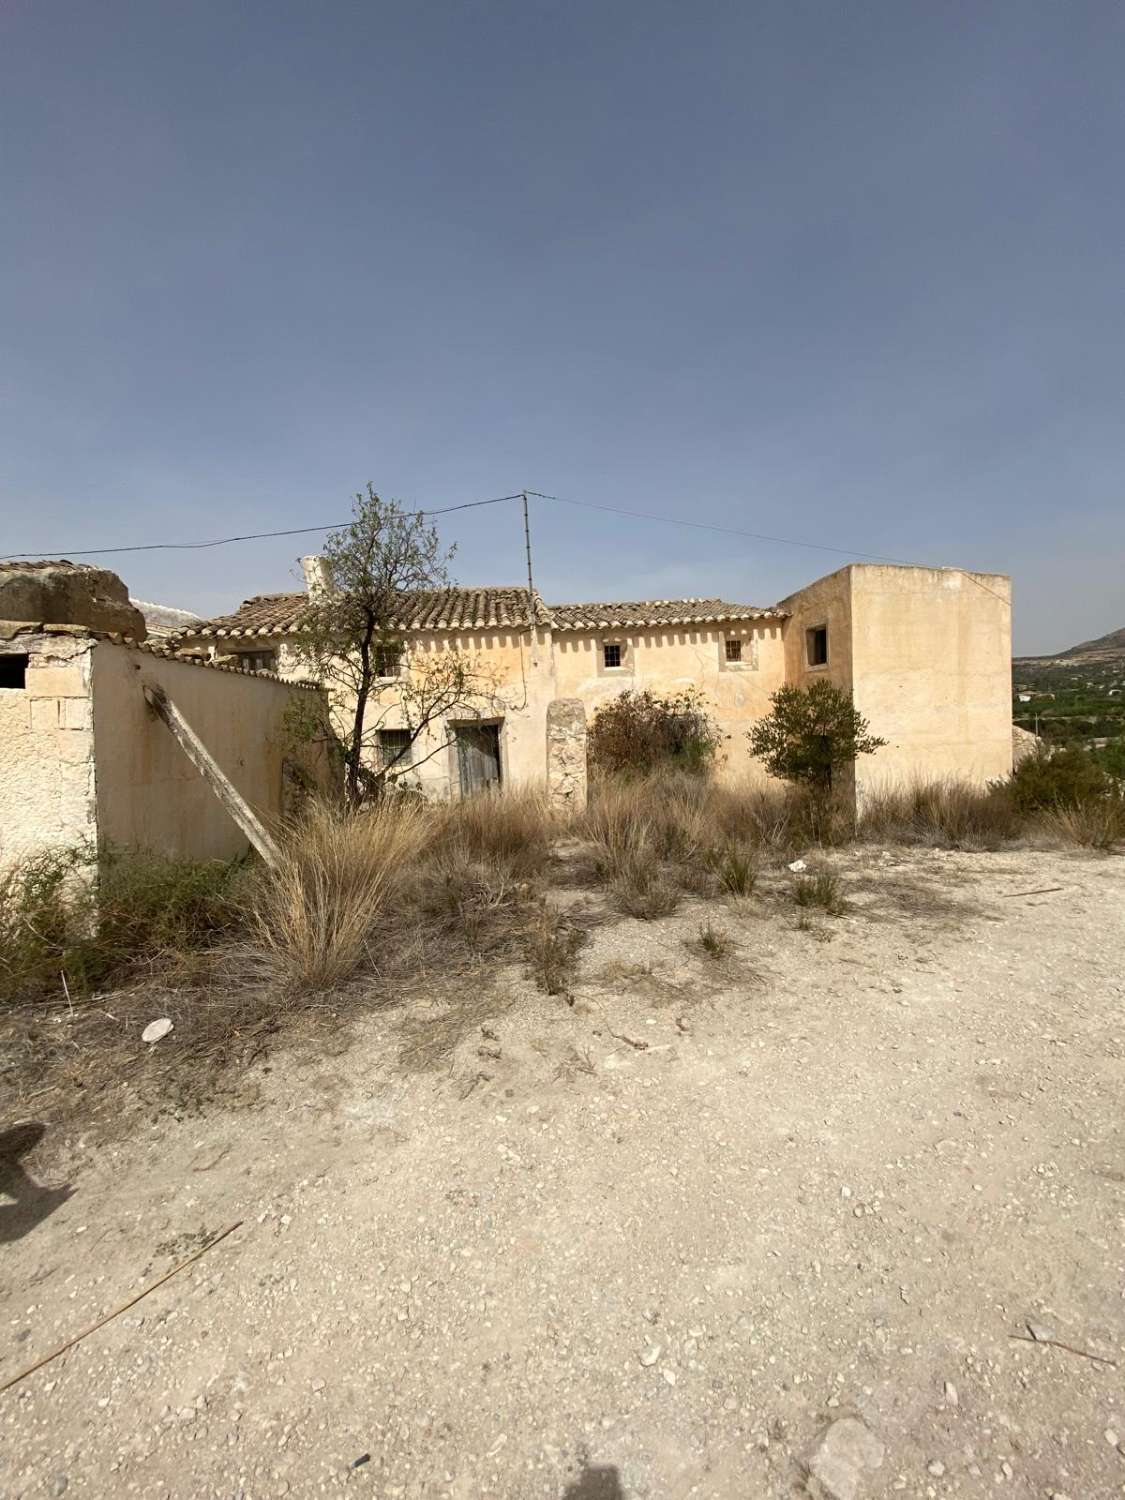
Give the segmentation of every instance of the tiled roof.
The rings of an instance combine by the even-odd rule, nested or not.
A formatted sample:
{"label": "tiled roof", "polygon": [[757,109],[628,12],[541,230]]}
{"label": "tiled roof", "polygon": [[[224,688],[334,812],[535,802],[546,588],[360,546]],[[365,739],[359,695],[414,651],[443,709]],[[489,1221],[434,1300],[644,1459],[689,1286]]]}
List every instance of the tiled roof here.
{"label": "tiled roof", "polygon": [[0,640],[9,641],[25,636],[43,635],[90,639],[96,643],[105,642],[153,656],[208,670],[267,679],[283,683],[287,687],[304,690],[319,690],[317,684],[295,679],[283,678],[277,673],[265,670],[252,670],[227,662],[215,662],[204,656],[185,655],[170,645],[149,640],[139,641],[126,635],[68,623],[13,621],[0,621]]}
{"label": "tiled roof", "polygon": [[[453,588],[402,594],[402,613],[393,623],[397,630],[452,629],[483,629],[525,627],[529,624],[550,625],[550,617],[538,594],[533,596],[534,618],[529,607],[527,590],[511,587]],[[304,592],[256,596],[246,601],[233,614],[203,621],[182,631],[180,639],[204,636],[278,636],[296,631],[308,599]]]}
{"label": "tiled roof", "polygon": [[[563,630],[672,626],[783,617],[782,611],[712,599],[690,599],[546,605],[537,594],[532,595],[534,619],[529,609],[527,589],[509,587],[420,591],[402,595],[403,610],[393,627],[401,631],[519,628],[532,624]],[[280,636],[296,632],[308,597],[303,592],[256,596],[246,601],[232,614],[202,621],[180,632],[178,638]]]}
{"label": "tiled roof", "polygon": [[733,603],[718,599],[687,598],[681,599],[551,605],[550,610],[555,628],[561,630],[674,626],[775,617],[781,618],[783,613],[773,609]]}

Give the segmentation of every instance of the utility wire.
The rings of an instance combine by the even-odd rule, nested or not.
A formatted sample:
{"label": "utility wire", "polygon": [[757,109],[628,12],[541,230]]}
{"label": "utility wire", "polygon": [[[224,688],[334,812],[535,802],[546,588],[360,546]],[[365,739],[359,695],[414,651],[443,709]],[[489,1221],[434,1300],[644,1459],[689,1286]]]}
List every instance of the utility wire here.
{"label": "utility wire", "polygon": [[[643,512],[552,495],[528,489],[526,495],[573,506],[650,521],[712,531],[748,539],[827,552],[842,556],[853,557],[904,567],[934,566],[852,549],[759,533],[707,523]],[[1003,602],[1010,602],[966,569],[956,568],[981,588]]]}
{"label": "utility wire", "polygon": [[[158,550],[202,550],[244,541],[294,536],[341,529],[351,524],[350,520],[309,527],[227,537],[202,542],[141,544],[128,546],[81,549],[62,548],[54,549],[68,557],[130,553]],[[473,502],[468,502],[439,509],[414,511],[409,513],[420,516],[434,516],[521,499],[520,493]],[[44,557],[45,553],[41,550],[4,554],[2,560],[15,560]]]}
{"label": "utility wire", "polygon": [[[410,513],[420,516],[438,516],[523,499],[529,496],[581,508],[664,524],[670,524],[779,545],[791,546],[900,566],[928,566],[903,559],[825,544],[755,532],[747,530],[574,499],[528,489],[517,493],[435,509],[418,510]],[[60,548],[59,552],[69,557],[113,555],[161,550],[204,550],[239,542],[304,535],[345,528],[350,520],[317,526],[240,535],[200,542],[139,544],[130,546],[83,549]],[[1010,602],[966,569],[957,568],[981,589],[1005,603]],[[42,557],[45,553],[40,550],[2,555],[5,561]]]}

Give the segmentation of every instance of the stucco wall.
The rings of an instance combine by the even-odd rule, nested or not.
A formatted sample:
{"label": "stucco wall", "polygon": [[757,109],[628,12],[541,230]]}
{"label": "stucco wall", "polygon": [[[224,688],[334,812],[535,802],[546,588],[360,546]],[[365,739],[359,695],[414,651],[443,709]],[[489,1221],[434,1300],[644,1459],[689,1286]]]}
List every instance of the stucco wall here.
{"label": "stucco wall", "polygon": [[293,693],[303,691],[271,679],[213,669],[159,657],[107,641],[98,641],[93,654],[93,734],[98,834],[102,843],[196,858],[228,858],[245,852],[248,842],[163,723],[149,709],[143,695],[143,684],[160,685],[172,700],[237,789],[267,822],[280,816],[287,796],[282,763],[292,755],[284,734],[283,717]]}
{"label": "stucco wall", "polygon": [[[788,680],[804,686],[821,675],[852,691],[858,708],[887,746],[856,764],[856,790],[861,799],[865,789],[923,779],[956,778],[982,782],[1009,774],[1011,767],[1011,709],[1010,580],[1003,575],[873,564],[854,564],[825,577],[781,603],[791,613],[785,631]],[[821,624],[828,625],[829,660],[826,668],[808,666],[806,630]]]}
{"label": "stucco wall", "polygon": [[95,793],[93,737],[90,707],[92,640],[86,635],[17,635],[0,641],[0,652],[29,656],[24,688],[0,689],[0,867],[45,846],[68,846],[95,837]]}
{"label": "stucco wall", "polygon": [[860,792],[882,780],[955,777],[981,783],[1011,773],[1011,583],[1006,576],[867,564],[851,568],[855,702],[876,733],[890,741],[887,747],[856,768]]}
{"label": "stucco wall", "polygon": [[[591,723],[598,707],[625,690],[650,690],[661,695],[696,687],[702,694],[725,737],[720,752],[720,774],[729,779],[763,779],[761,765],[750,757],[745,735],[753,721],[770,712],[770,696],[784,680],[785,655],[781,620],[760,620],[644,631],[558,632],[555,636],[555,685],[558,697],[582,699]],[[616,641],[624,646],[621,669],[607,669],[603,663],[603,645]],[[725,661],[725,641],[736,638],[742,641],[743,662],[732,664]]]}

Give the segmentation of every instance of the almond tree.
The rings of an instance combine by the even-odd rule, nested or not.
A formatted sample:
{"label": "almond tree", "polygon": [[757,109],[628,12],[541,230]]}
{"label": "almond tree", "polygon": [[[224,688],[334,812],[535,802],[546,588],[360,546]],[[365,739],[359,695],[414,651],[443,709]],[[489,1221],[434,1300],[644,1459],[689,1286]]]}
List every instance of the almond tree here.
{"label": "almond tree", "polygon": [[[409,649],[401,627],[411,612],[410,594],[438,592],[450,586],[448,568],[454,549],[443,550],[436,530],[418,513],[405,511],[395,502],[381,499],[370,484],[355,497],[353,522],[328,536],[323,552],[324,584],[313,588],[299,624],[295,647],[298,657],[326,690],[327,705],[317,707],[315,698],[300,706],[291,726],[301,738],[322,737],[343,767],[345,801],[352,807],[379,796],[409,764],[413,769],[442,751],[452,740],[444,725],[450,716],[475,717],[494,694],[493,681],[471,654],[448,648],[426,652]],[[405,735],[394,756],[382,763],[378,751],[378,732],[390,721]],[[413,758],[414,744],[436,725],[444,732],[420,762]]]}

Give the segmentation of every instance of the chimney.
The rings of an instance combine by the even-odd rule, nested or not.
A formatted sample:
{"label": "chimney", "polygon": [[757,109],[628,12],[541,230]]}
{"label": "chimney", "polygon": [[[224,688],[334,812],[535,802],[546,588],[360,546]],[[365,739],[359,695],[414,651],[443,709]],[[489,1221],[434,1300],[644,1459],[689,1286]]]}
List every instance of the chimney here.
{"label": "chimney", "polygon": [[319,555],[308,555],[300,559],[308,594],[311,599],[322,598],[331,593],[333,588],[331,576],[326,559]]}

